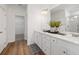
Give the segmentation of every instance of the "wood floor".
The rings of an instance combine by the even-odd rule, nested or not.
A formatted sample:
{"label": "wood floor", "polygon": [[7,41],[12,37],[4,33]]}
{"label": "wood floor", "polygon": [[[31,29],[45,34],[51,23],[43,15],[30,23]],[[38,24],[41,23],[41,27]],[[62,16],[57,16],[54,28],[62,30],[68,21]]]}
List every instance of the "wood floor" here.
{"label": "wood floor", "polygon": [[19,41],[18,41],[8,44],[8,46],[2,51],[1,55],[31,55],[31,51],[27,45],[26,41],[25,40],[21,40]]}

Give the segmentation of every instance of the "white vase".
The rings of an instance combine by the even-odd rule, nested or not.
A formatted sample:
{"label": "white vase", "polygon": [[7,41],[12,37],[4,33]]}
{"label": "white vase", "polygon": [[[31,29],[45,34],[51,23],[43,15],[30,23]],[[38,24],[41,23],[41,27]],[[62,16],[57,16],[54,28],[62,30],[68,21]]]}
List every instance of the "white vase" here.
{"label": "white vase", "polygon": [[58,32],[58,28],[56,27],[51,27],[50,30],[50,32]]}
{"label": "white vase", "polygon": [[54,32],[55,31],[55,27],[51,27],[50,30],[50,32]]}

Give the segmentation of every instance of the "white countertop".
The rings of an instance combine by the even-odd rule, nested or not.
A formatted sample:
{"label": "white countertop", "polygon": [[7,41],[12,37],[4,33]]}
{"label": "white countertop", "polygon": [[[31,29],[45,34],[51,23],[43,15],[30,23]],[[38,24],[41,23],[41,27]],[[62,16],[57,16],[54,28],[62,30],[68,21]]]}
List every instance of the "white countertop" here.
{"label": "white countertop", "polygon": [[41,31],[37,31],[39,32],[50,36],[58,38],[63,40],[77,44],[79,44],[79,37],[72,37],[70,34],[70,32],[62,32],[68,35],[65,35],[53,34]]}

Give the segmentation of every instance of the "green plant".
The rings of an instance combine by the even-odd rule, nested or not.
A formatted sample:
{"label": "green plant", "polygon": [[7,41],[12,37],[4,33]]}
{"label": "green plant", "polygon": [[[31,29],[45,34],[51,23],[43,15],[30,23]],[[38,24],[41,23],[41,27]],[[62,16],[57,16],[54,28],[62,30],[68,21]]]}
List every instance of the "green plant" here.
{"label": "green plant", "polygon": [[50,21],[49,26],[52,27],[57,27],[61,26],[61,21]]}

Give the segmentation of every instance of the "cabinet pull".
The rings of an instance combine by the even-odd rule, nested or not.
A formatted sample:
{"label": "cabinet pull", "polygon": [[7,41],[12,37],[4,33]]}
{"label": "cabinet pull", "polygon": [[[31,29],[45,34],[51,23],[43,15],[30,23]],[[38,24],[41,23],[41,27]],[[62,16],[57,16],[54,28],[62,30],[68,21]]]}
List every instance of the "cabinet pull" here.
{"label": "cabinet pull", "polygon": [[52,41],[55,42],[55,40]]}
{"label": "cabinet pull", "polygon": [[63,53],[66,53],[64,50]]}
{"label": "cabinet pull", "polygon": [[65,54],[67,54],[67,52],[65,51],[62,52]]}

